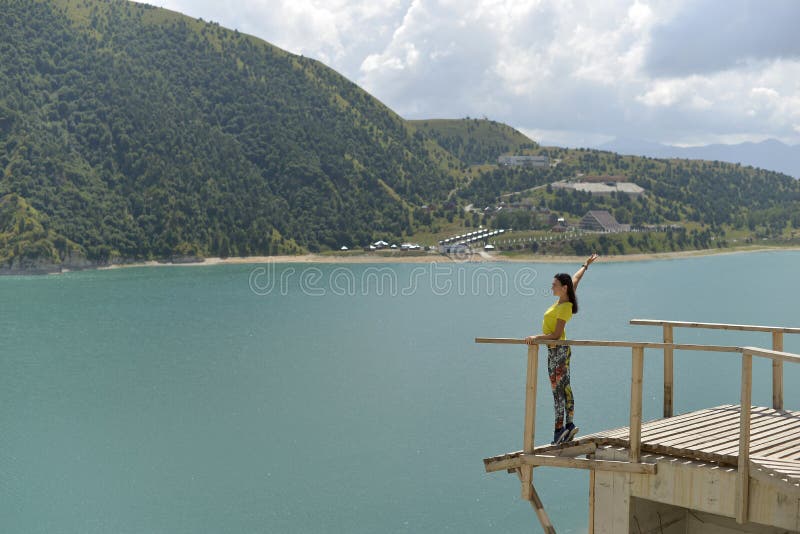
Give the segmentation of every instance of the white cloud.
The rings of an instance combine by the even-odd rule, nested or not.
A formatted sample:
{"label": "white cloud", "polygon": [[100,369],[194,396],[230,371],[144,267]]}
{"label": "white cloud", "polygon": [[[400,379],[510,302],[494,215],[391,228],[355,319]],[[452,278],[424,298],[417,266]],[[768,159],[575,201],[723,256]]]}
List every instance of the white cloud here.
{"label": "white cloud", "polygon": [[209,0],[162,0],[163,6],[249,32],[292,52],[318,58],[361,85],[400,114],[408,118],[486,116],[570,145],[616,136],[644,138],[664,142],[688,143],[703,139],[775,137],[790,142],[800,142],[800,46],[795,36],[792,14],[800,13],[800,2],[776,0],[764,9],[752,0],[733,0],[724,4],[730,25],[713,24],[722,4],[709,0],[354,0],[240,0],[235,5]]}
{"label": "white cloud", "polygon": [[756,87],[751,90],[751,94],[756,97],[760,98],[764,98],[772,100],[780,97],[777,91],[771,88],[763,87]]}

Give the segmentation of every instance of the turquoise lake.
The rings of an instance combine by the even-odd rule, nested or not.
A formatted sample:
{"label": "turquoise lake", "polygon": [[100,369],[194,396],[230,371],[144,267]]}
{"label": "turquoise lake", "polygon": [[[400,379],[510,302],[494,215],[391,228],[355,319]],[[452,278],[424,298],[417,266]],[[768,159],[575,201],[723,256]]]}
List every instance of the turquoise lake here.
{"label": "turquoise lake", "polygon": [[[0,533],[468,533],[541,531],[532,508],[519,498],[519,483],[514,475],[484,472],[482,458],[522,448],[526,349],[521,346],[476,345],[474,337],[520,337],[539,332],[542,312],[554,301],[548,289],[555,272],[574,272],[579,264],[271,264],[134,268],[0,279]],[[661,261],[594,264],[578,288],[580,311],[567,326],[568,338],[660,341],[661,329],[628,325],[631,318],[800,326],[800,251],[777,251]],[[575,348],[571,361],[576,404],[575,421],[583,433],[627,425],[631,352],[605,348]],[[676,356],[675,412],[738,402],[740,362],[736,355],[678,352]],[[558,532],[587,532],[588,472],[574,470],[537,468],[536,485]],[[675,342],[770,346],[769,334],[676,330]],[[650,420],[661,415],[662,354],[645,352],[644,416]],[[537,443],[550,441],[552,406],[544,358],[540,358]],[[753,404],[771,405],[770,362],[755,359]],[[785,407],[800,410],[800,366],[785,366]],[[785,350],[800,353],[800,336],[786,335]]]}

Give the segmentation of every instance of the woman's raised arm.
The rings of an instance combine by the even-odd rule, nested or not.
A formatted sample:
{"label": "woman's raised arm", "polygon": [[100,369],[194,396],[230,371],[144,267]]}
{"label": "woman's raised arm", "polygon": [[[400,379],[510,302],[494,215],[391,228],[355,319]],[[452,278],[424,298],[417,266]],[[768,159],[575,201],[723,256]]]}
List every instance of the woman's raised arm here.
{"label": "woman's raised arm", "polygon": [[589,265],[599,258],[598,254],[594,252],[584,263],[572,277],[573,285],[576,292],[577,290],[578,284],[588,268]]}

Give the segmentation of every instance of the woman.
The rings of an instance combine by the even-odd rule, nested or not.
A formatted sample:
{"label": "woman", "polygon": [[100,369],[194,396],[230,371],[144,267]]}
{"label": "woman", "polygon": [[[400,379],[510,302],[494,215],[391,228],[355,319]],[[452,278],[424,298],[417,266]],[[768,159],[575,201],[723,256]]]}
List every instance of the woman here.
{"label": "woman", "polygon": [[[552,445],[572,441],[579,429],[573,425],[574,401],[570,383],[570,365],[571,351],[569,346],[556,345],[548,346],[548,370],[555,408],[555,427]],[[526,337],[526,343],[531,344],[540,340],[562,340],[566,338],[565,325],[578,310],[578,305],[575,293],[581,279],[591,264],[599,257],[596,253],[591,255],[572,277],[565,273],[555,274],[552,285],[552,292],[558,299],[544,314],[542,326],[543,334]]]}

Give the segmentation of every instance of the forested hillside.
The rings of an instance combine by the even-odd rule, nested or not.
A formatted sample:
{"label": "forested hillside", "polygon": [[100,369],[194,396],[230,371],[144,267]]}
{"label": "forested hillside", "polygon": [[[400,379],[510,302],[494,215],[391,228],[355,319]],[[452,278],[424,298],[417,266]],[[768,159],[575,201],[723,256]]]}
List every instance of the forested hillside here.
{"label": "forested hillside", "polygon": [[290,54],[257,39],[161,9],[120,0],[2,0],[0,24],[0,199],[13,193],[37,212],[44,234],[35,242],[7,233],[0,242],[0,259],[10,262],[35,255],[28,247],[67,259],[54,244],[56,238],[75,243],[77,253],[99,263],[116,257],[141,258],[192,254],[233,255],[286,253],[368,241],[374,234],[398,236],[411,231],[411,208],[445,195],[454,185],[453,177],[439,167],[448,158],[439,147],[418,135],[397,115],[348,80],[318,62]]}
{"label": "forested hillside", "polygon": [[[800,181],[780,173],[730,163],[675,159],[656,159],[632,156],[621,156],[614,153],[588,149],[567,149],[548,147],[539,151],[547,153],[556,164],[548,168],[496,168],[478,172],[468,185],[459,189],[458,194],[462,201],[480,206],[495,205],[503,192],[503,199],[525,203],[577,220],[591,210],[608,210],[619,222],[636,225],[679,224],[709,227],[713,234],[722,239],[727,231],[742,231],[751,237],[777,237],[800,229]],[[615,177],[639,185],[646,193],[635,198],[624,194],[594,195],[586,192],[555,188],[550,185],[560,181],[579,181],[586,175]],[[507,210],[502,221],[494,221],[495,225],[525,228],[530,215],[522,212],[511,222]]]}
{"label": "forested hillside", "polygon": [[442,147],[467,164],[497,163],[498,156],[507,153],[513,153],[526,149],[533,149],[539,147],[536,143],[510,126],[487,119],[430,119],[409,121],[415,128],[434,140]]}

